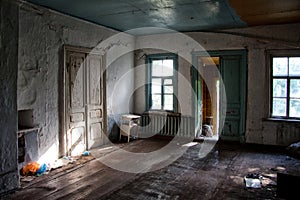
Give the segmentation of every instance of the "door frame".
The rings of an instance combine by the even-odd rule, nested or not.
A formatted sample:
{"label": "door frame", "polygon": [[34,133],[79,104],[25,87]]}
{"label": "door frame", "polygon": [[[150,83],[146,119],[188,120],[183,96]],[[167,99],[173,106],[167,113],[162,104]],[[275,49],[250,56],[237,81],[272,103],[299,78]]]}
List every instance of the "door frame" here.
{"label": "door frame", "polygon": [[59,108],[59,144],[59,157],[66,155],[68,152],[67,145],[67,137],[68,125],[67,121],[68,117],[67,98],[67,92],[68,88],[66,87],[67,81],[67,68],[66,64],[67,58],[67,52],[69,51],[73,51],[75,52],[88,54],[92,52],[94,54],[98,55],[103,56],[103,74],[102,76],[104,80],[103,81],[103,132],[105,137],[108,137],[107,132],[107,116],[106,93],[106,64],[105,55],[102,51],[98,51],[90,48],[81,47],[77,47],[69,45],[63,45],[62,49],[61,64],[62,62],[59,72]]}
{"label": "door frame", "polygon": [[[242,66],[240,70],[241,74],[241,99],[241,104],[243,105],[241,108],[241,113],[244,113],[243,114],[240,120],[239,141],[243,143],[245,142],[246,119],[247,113],[246,107],[247,105],[247,88],[248,78],[247,71],[248,73],[247,58],[247,49],[238,49],[234,50],[218,50],[202,51],[198,51],[192,52],[192,67],[197,70],[198,60],[197,58],[202,56],[205,57],[209,56],[213,57],[232,56],[237,55],[241,56],[241,64]],[[195,70],[192,70],[191,77],[191,81],[193,92],[197,93],[195,84],[196,78]],[[192,111],[195,110],[196,104],[195,100],[193,97],[192,106]],[[197,118],[197,116],[195,116],[195,112],[192,112],[192,115],[195,120],[195,123],[198,123]],[[221,77],[223,80],[222,70],[220,65],[220,73],[222,77]],[[223,139],[235,140],[238,138],[225,138]],[[221,93],[220,99],[224,98]],[[220,115],[222,115],[222,111],[220,111]],[[221,136],[221,133],[219,133],[219,136]],[[225,117],[223,121],[225,122]],[[222,116],[220,116],[221,120]],[[220,109],[222,109],[221,106]]]}
{"label": "door frame", "polygon": [[[192,115],[192,119],[194,119],[194,124],[195,132],[194,136],[197,137],[201,134],[202,128],[202,116],[199,120],[198,117],[199,102],[198,97],[199,95],[202,96],[202,86],[201,84],[200,91],[201,89],[201,94],[199,94],[199,90],[197,88],[198,84],[196,84],[196,80],[201,81],[202,81],[202,77],[200,75],[199,77],[198,66],[198,58],[197,60],[198,54],[204,56],[210,56],[206,53],[208,52],[200,51],[202,52],[192,52],[192,58],[191,75],[192,95],[192,109],[191,107]],[[201,103],[201,113],[202,111],[202,98],[200,99]],[[196,96],[193,95],[195,94]]]}

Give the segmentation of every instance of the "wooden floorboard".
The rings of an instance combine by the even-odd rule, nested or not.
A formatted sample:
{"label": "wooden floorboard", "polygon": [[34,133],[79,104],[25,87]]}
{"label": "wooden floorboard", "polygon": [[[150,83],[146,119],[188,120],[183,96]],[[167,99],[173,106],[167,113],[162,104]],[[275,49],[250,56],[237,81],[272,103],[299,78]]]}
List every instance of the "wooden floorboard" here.
{"label": "wooden floorboard", "polygon": [[40,199],[53,199],[61,198],[65,196],[71,196],[79,192],[89,188],[92,185],[96,185],[101,184],[107,180],[111,175],[114,171],[103,164],[96,160],[95,160],[88,163],[87,164],[79,170],[77,170],[71,173],[67,176],[61,176],[62,180],[60,180],[59,189],[52,193]]}
{"label": "wooden floorboard", "polygon": [[[23,188],[11,194],[0,197],[1,200],[18,199],[33,200],[37,199],[46,200],[64,199],[62,200],[89,199],[121,200],[132,199],[144,200],[151,199],[232,199],[277,199],[276,194],[276,172],[286,172],[293,170],[299,171],[300,165],[299,160],[289,157],[281,152],[276,152],[274,149],[268,150],[268,148],[258,150],[252,147],[249,149],[244,146],[236,144],[223,145],[219,143],[205,158],[199,158],[199,153],[201,150],[201,142],[191,147],[177,160],[165,167],[151,172],[137,174],[124,172],[113,169],[103,164],[99,160],[100,157],[104,157],[109,154],[115,155],[115,157],[106,157],[108,159],[112,158],[116,164],[124,164],[127,158],[119,158],[118,149],[121,148],[127,151],[136,152],[149,152],[161,148],[169,142],[158,139],[132,141],[127,144],[118,144],[112,148],[108,147],[105,149],[97,149],[93,151],[95,159],[58,172],[53,171],[48,174],[38,178]],[[264,176],[263,183],[263,187],[259,189],[253,189],[245,188],[243,178],[249,173],[259,173]],[[155,165],[160,163],[159,159]]]}
{"label": "wooden floorboard", "polygon": [[30,199],[34,193],[34,199],[42,199],[47,196],[51,194],[61,190],[66,187],[70,184],[75,183],[86,177],[88,172],[89,176],[91,176],[100,171],[103,171],[105,167],[103,164],[95,160],[94,160],[90,162],[89,162],[84,165],[80,165],[80,168],[75,168],[75,170],[70,169],[62,174],[60,172],[58,176],[51,177],[51,175],[49,175],[48,179],[43,179],[43,181],[39,181],[34,184],[27,187],[21,190],[16,192],[16,194],[11,198],[18,199]]}

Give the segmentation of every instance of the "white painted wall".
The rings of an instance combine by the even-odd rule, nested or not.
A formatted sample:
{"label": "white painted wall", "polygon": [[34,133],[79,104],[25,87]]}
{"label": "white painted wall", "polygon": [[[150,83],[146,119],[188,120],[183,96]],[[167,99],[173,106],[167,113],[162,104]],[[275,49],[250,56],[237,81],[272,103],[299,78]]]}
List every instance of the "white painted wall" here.
{"label": "white painted wall", "polygon": [[[130,49],[134,47],[134,38],[128,35],[124,34],[120,36],[120,41],[109,41],[102,45],[101,42],[119,32],[54,12],[44,8],[25,3],[20,6],[20,25],[19,48],[18,94],[18,110],[33,109],[34,122],[40,129],[38,136],[39,140],[39,154],[44,161],[47,162],[57,158],[58,154],[59,137],[59,106],[61,87],[61,68],[63,60],[63,44],[79,47],[92,48],[96,47],[106,53],[106,63],[111,63],[114,59],[118,59],[107,67],[107,99],[108,121],[108,133],[111,134],[112,128],[115,122],[114,117],[118,120],[118,115],[128,111],[124,108],[133,109],[128,105],[124,105],[123,100],[129,96],[125,93],[120,94],[119,98],[114,100],[112,105],[111,96],[116,80],[123,76],[124,72],[129,71],[133,66],[133,52],[119,57],[123,53],[119,50]],[[129,94],[133,87],[133,72],[132,75],[123,80],[122,84],[126,89]],[[111,109],[117,104],[117,108],[112,114]]]}
{"label": "white painted wall", "polygon": [[[267,71],[265,51],[271,49],[294,49],[300,47],[300,24],[291,24],[287,25],[282,25],[264,26],[240,29],[227,30],[226,33],[222,33],[194,32],[185,34],[191,37],[207,50],[223,50],[244,49],[248,49],[248,73],[246,127],[246,143],[252,143],[278,145],[287,145],[293,142],[300,140],[300,128],[298,123],[277,122],[264,120],[268,115],[268,93],[269,83],[266,81]],[[190,57],[192,52],[197,50],[192,41],[183,42],[175,39],[172,41],[174,34],[141,36],[136,39],[136,46],[155,46],[158,44],[163,44],[160,46],[176,46],[176,44],[181,44],[174,52],[182,53],[182,51],[189,51]],[[186,115],[191,115],[191,101],[187,97],[191,96],[191,91],[181,86],[182,80],[179,79],[179,96],[184,99],[182,107],[182,113]],[[135,112],[140,113],[145,112],[145,88],[140,88],[135,94],[135,102],[139,102],[139,105],[135,104]],[[184,73],[184,77],[189,77],[189,69],[190,63],[179,59],[179,72]],[[145,56],[141,56],[146,53],[152,53],[144,50],[140,50],[136,52],[137,63],[145,63]],[[145,72],[141,70],[135,74],[136,81],[145,80]]]}

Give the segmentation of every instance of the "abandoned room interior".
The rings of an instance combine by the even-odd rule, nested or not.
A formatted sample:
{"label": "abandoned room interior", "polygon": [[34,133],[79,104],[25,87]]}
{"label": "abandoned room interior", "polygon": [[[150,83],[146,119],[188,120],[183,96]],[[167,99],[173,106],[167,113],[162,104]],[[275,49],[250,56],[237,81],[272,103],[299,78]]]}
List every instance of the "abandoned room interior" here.
{"label": "abandoned room interior", "polygon": [[0,199],[293,199],[295,194],[299,196],[300,170],[300,0],[89,0],[0,0],[0,45],[1,49],[0,84],[0,136]]}

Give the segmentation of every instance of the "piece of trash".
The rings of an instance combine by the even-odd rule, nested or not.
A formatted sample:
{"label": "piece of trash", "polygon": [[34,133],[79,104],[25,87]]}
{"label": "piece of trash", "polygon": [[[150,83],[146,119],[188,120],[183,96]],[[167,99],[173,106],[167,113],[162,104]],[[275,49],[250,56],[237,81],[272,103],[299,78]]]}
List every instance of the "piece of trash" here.
{"label": "piece of trash", "polygon": [[38,170],[36,171],[36,175],[39,176],[40,176],[45,173],[47,169],[47,165],[46,164],[42,164]]}
{"label": "piece of trash", "polygon": [[71,160],[72,159],[68,156],[63,156],[63,159],[67,160]]}
{"label": "piece of trash", "polygon": [[26,176],[31,175],[35,175],[37,170],[42,166],[38,163],[36,162],[32,162],[30,163],[29,163],[22,168],[22,174]]}
{"label": "piece of trash", "polygon": [[254,173],[250,174],[248,174],[248,175],[244,177],[244,180],[247,188],[261,188],[261,184],[262,176],[258,174]]}
{"label": "piece of trash", "polygon": [[27,176],[29,177],[21,177],[20,180],[22,182],[32,182],[30,181],[34,180],[35,177],[31,176]]}
{"label": "piece of trash", "polygon": [[89,151],[84,151],[82,155],[84,156],[88,156],[89,155]]}

